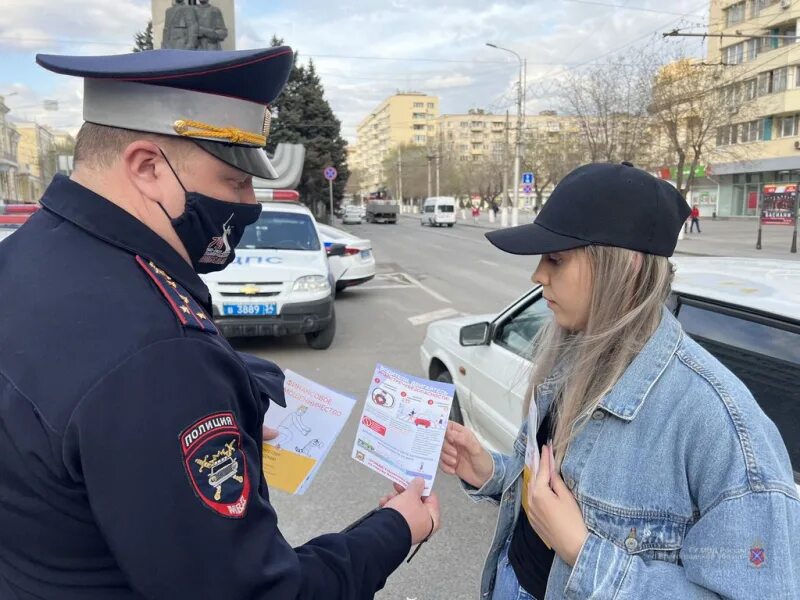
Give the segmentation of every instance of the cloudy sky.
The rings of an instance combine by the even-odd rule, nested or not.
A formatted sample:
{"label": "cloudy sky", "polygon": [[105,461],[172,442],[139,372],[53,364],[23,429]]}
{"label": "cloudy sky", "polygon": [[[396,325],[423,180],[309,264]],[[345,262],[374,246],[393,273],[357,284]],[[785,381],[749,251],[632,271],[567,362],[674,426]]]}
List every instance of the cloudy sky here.
{"label": "cloudy sky", "polygon": [[[266,46],[274,33],[300,52],[300,61],[314,59],[333,109],[343,122],[343,134],[353,142],[357,123],[385,98],[398,90],[416,90],[440,96],[442,113],[458,113],[475,106],[499,113],[514,109],[514,86],[518,71],[518,62],[512,55],[484,46],[487,41],[513,49],[528,60],[529,112],[553,107],[552,82],[566,72],[619,56],[634,55],[641,44],[674,44],[674,38],[662,42],[659,34],[679,26],[694,31],[704,31],[708,20],[708,1],[688,0],[487,0],[433,1],[389,0],[235,0],[237,48]],[[131,51],[135,31],[143,29],[151,15],[151,0],[4,0],[0,18],[0,90],[16,119],[34,120],[61,129],[74,130],[81,124],[81,81],[45,72],[34,64],[35,53],[88,54],[113,54]],[[58,100],[58,111],[43,111],[42,100]],[[701,53],[700,40],[694,46]]]}

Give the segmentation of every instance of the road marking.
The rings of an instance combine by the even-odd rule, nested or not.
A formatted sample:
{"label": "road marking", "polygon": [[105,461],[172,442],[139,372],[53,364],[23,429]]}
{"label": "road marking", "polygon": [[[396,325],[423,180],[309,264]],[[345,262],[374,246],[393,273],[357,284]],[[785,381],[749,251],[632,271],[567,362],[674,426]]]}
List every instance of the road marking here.
{"label": "road marking", "polygon": [[404,289],[408,289],[413,286],[405,285],[367,285],[358,288],[364,290],[385,290]]}
{"label": "road marking", "polygon": [[404,277],[413,284],[429,294],[436,299],[444,303],[450,304],[452,302],[446,298],[420,282],[414,278],[407,274],[403,274]]}
{"label": "road marking", "polygon": [[479,262],[494,267],[498,267],[501,266],[496,263],[491,261],[481,259]]}
{"label": "road marking", "polygon": [[433,322],[439,320],[455,316],[458,316],[462,313],[452,308],[446,308],[407,318],[412,325],[417,326]]}

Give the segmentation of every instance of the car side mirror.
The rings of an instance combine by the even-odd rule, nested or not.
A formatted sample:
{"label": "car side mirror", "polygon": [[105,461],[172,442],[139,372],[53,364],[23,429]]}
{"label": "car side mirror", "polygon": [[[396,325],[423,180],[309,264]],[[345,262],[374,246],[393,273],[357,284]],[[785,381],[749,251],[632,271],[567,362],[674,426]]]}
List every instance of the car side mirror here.
{"label": "car side mirror", "polygon": [[346,244],[340,244],[334,243],[327,247],[326,253],[329,257],[338,256],[345,256],[346,252]]}
{"label": "car side mirror", "polygon": [[491,324],[487,322],[474,324],[461,327],[459,339],[461,345],[465,347],[487,345],[489,344],[491,329]]}

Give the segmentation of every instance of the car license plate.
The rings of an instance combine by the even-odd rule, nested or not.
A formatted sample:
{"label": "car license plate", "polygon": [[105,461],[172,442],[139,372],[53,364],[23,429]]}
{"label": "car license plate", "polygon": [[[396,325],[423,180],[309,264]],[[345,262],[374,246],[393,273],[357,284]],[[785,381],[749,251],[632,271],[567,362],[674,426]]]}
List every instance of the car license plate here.
{"label": "car license plate", "polygon": [[273,316],[277,314],[277,306],[274,302],[269,304],[223,304],[223,314],[227,316]]}
{"label": "car license plate", "polygon": [[371,254],[371,251],[369,250],[362,250],[360,255],[361,255],[362,258],[369,258]]}

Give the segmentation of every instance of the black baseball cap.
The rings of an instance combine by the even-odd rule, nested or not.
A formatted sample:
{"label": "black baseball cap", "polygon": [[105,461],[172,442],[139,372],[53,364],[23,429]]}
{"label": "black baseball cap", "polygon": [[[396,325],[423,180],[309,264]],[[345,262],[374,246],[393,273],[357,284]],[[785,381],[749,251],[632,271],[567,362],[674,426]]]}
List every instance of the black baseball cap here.
{"label": "black baseball cap", "polygon": [[613,246],[669,258],[674,252],[679,232],[692,210],[678,190],[669,183],[635,167],[629,162],[618,163],[592,163],[575,168],[559,182],[533,223],[494,231],[486,234],[487,239],[498,248],[509,253],[521,255],[540,255],[593,245]]}

